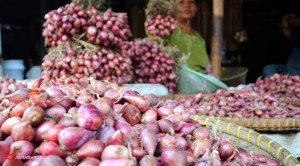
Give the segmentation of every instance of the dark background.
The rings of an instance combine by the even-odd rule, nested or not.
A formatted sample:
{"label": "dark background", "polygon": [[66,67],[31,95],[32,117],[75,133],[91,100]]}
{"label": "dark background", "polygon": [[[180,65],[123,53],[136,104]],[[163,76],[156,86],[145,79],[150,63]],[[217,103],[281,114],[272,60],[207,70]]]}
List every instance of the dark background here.
{"label": "dark background", "polygon": [[[285,63],[289,53],[290,46],[289,41],[284,38],[278,27],[278,22],[283,14],[300,6],[298,0],[225,0],[224,31],[224,38],[226,39],[227,53],[230,56],[240,55],[242,61],[233,63],[232,65],[243,65],[248,67],[249,69],[247,82],[254,82],[261,74],[263,66],[269,63]],[[37,65],[41,64],[42,57],[46,54],[46,50],[43,44],[42,32],[43,16],[48,12],[70,2],[70,0],[0,0],[0,22],[2,30],[3,59],[23,59],[26,61],[30,57],[34,59]],[[135,38],[140,38],[145,37],[144,26],[145,15],[144,12],[147,2],[146,0],[110,0],[108,6],[113,8],[115,12],[127,12],[129,24]],[[201,0],[199,4],[200,12],[195,21],[195,28],[202,34],[206,41],[208,53],[210,51],[211,29],[212,24],[211,9],[212,7],[211,0]],[[243,29],[247,32],[248,40],[242,44],[236,43],[233,38],[235,31]],[[234,22],[231,20],[239,20]]]}

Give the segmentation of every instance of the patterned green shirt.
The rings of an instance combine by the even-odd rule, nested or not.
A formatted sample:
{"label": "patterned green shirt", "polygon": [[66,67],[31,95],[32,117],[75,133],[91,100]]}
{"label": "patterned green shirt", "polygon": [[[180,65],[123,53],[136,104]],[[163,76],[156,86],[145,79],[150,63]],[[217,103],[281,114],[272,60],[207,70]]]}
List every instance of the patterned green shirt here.
{"label": "patterned green shirt", "polygon": [[196,34],[195,35],[191,35],[183,33],[181,29],[177,28],[168,39],[170,46],[175,46],[179,49],[184,53],[189,55],[189,56],[186,62],[189,67],[194,70],[200,72],[205,72],[206,69],[210,63],[209,58],[206,51],[205,41],[204,40],[200,34],[196,32]]}

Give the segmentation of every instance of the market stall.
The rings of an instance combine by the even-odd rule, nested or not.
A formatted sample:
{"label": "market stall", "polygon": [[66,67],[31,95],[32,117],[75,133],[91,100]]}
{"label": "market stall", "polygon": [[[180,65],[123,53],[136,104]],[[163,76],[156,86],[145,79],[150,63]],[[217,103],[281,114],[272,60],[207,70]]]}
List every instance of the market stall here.
{"label": "market stall", "polygon": [[66,165],[127,166],[151,166],[162,165],[166,166],[207,165],[299,165],[299,133],[291,134],[300,130],[300,77],[278,74],[269,78],[261,79],[254,83],[230,87],[220,81],[222,69],[222,57],[224,0],[213,0],[213,25],[211,49],[212,73],[199,72],[187,66],[180,58],[186,56],[179,49],[166,45],[171,34],[176,32],[175,1],[149,0],[145,13],[145,29],[148,36],[142,39],[135,39],[130,28],[127,14],[116,12],[109,8],[105,8],[104,1],[74,0],[45,14],[42,33],[47,51],[41,66],[41,78],[29,80],[18,80],[8,77],[0,77],[0,164],[5,166],[12,165],[51,165],[62,166]]}

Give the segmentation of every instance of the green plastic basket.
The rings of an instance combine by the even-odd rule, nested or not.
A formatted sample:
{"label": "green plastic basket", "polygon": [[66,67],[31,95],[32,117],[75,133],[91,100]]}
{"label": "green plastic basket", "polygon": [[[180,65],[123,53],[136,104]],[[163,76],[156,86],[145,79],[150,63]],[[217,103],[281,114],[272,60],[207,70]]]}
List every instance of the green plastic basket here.
{"label": "green plastic basket", "polygon": [[182,65],[180,70],[177,73],[178,78],[177,83],[177,92],[183,94],[191,94],[198,93],[202,92],[211,93],[215,92],[218,89],[226,89],[229,87],[228,86],[219,80],[211,76],[198,72],[195,71],[191,69],[187,66],[186,65]]}

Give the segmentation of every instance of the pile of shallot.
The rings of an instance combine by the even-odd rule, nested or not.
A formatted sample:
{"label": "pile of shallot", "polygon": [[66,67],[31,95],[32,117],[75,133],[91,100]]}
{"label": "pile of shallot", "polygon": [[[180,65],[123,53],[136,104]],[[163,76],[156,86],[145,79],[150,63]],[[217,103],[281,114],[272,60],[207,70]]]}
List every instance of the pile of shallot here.
{"label": "pile of shallot", "polygon": [[45,56],[43,61],[42,66],[43,71],[42,76],[46,81],[63,82],[66,84],[79,83],[87,80],[90,76],[98,80],[106,80],[110,82],[114,82],[120,85],[131,82],[133,79],[133,70],[130,58],[125,55],[118,52],[117,50],[113,51],[104,47],[98,50],[86,49],[79,48],[66,46],[65,48],[57,47],[50,49],[49,53]]}
{"label": "pile of shallot", "polygon": [[145,9],[147,19],[146,20],[145,24],[146,30],[149,35],[160,37],[166,37],[172,34],[176,28],[176,24],[175,13],[177,8],[176,7],[175,1],[171,0],[149,0],[146,10]]}
{"label": "pile of shallot", "polygon": [[161,49],[159,45],[149,39],[146,38],[141,40],[136,40],[133,42],[127,42],[122,48],[123,52],[130,57],[134,68],[134,72],[137,79],[134,81],[137,83],[148,83],[155,84],[160,83],[166,86],[171,94],[176,92],[176,76],[175,72],[176,68],[176,63],[173,57],[169,54]]}
{"label": "pile of shallot", "polygon": [[0,77],[0,94],[2,95],[6,95],[11,93],[14,92],[20,88],[24,88],[28,85],[25,83],[19,82],[18,83],[16,79],[8,77]]}
{"label": "pile of shallot", "polygon": [[[176,96],[174,100],[183,105],[184,107],[189,109],[192,114],[195,114],[207,116],[224,116],[228,117],[249,118],[255,117],[258,118],[286,118],[284,117],[295,118],[300,117],[300,108],[287,103],[278,101],[277,99],[269,95],[261,95],[251,90],[244,89],[240,90],[227,90],[219,89],[214,93],[210,94],[200,93],[196,95],[186,96]],[[162,100],[168,100],[166,98]]]}
{"label": "pile of shallot", "polygon": [[252,90],[262,95],[268,94],[274,97],[280,101],[289,100],[299,100],[300,98],[300,77],[296,75],[294,76],[285,75],[281,74],[274,74],[274,75],[268,78],[258,80],[251,88],[252,88]]}
{"label": "pile of shallot", "polygon": [[198,122],[190,120],[190,112],[181,105],[177,105],[174,101],[159,102],[157,97],[153,95],[141,95],[133,90],[119,87],[115,84],[92,79],[84,85],[53,83],[40,79],[32,81],[31,88],[24,88],[6,96],[1,100],[0,125],[0,164],[4,166],[12,165],[17,166],[24,164],[28,166],[39,165],[54,165],[58,166],[73,165],[83,166],[88,165],[111,166],[113,165],[132,166],[138,165],[143,166],[155,165],[174,166],[199,165],[228,165],[232,164],[241,165],[280,165],[279,161],[271,159],[263,155],[245,152],[223,137],[218,137],[208,128],[201,126]]}
{"label": "pile of shallot", "polygon": [[176,28],[176,20],[172,17],[170,15],[166,16],[163,16],[159,14],[157,15],[156,15],[150,19],[149,17],[145,23],[146,29],[149,35],[155,36],[166,37],[164,36],[169,36]]}
{"label": "pile of shallot", "polygon": [[72,42],[72,38],[83,39],[93,44],[107,46],[117,45],[121,44],[121,40],[127,40],[132,36],[131,32],[127,23],[127,15],[120,13],[115,13],[110,9],[106,10],[104,13],[100,13],[97,8],[89,7],[84,11],[83,6],[79,3],[71,2],[71,3],[50,12],[45,15],[45,20],[43,34],[45,38],[45,44],[51,46],[56,46],[62,43],[66,43],[70,46]]}
{"label": "pile of shallot", "polygon": [[53,47],[49,49],[49,53],[45,57],[42,66],[43,72],[41,77],[48,81],[61,82],[68,84],[82,82],[89,77],[100,80],[106,80],[110,82],[118,83],[120,85],[132,82],[133,78],[133,70],[130,58],[124,54],[121,54],[120,48],[123,42],[128,41],[131,35],[127,21],[127,15],[123,13],[115,13],[110,9],[108,9],[104,12],[99,12],[97,8],[91,7],[84,8],[83,5],[78,2],[71,2],[71,3],[50,12],[45,15],[45,19],[43,35],[45,38],[45,44]]}

